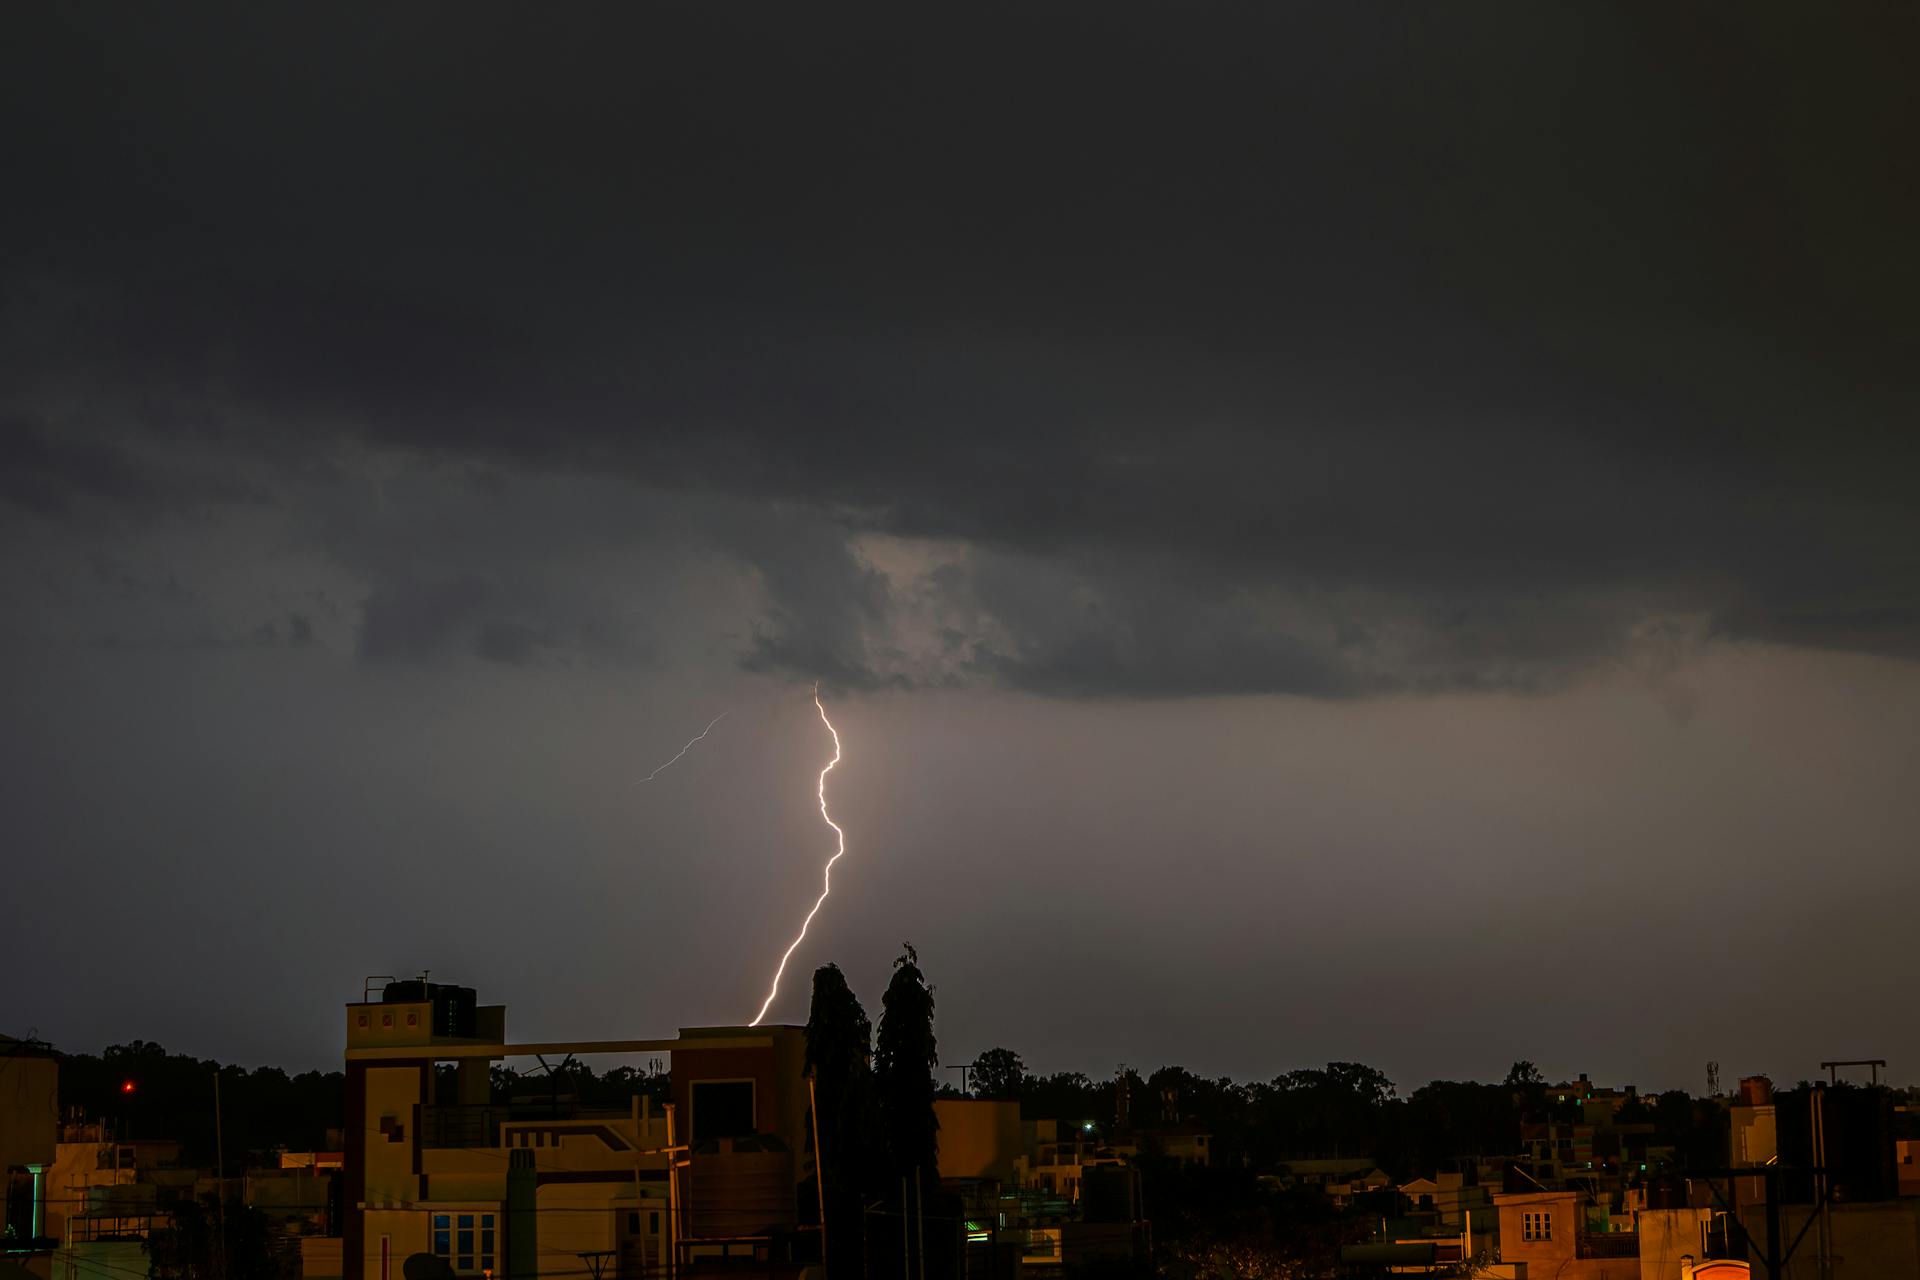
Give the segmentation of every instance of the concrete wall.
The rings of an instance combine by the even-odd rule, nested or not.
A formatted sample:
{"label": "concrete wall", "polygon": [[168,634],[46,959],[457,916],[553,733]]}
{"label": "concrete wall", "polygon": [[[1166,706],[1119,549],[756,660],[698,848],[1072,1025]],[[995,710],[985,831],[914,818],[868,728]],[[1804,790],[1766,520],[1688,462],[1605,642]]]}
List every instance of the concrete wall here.
{"label": "concrete wall", "polygon": [[57,1140],[58,1094],[58,1064],[55,1058],[32,1056],[23,1051],[7,1058],[8,1068],[5,1088],[0,1091],[0,1173],[9,1168],[52,1164]]}
{"label": "concrete wall", "polygon": [[[698,1123],[691,1106],[691,1084],[701,1081],[753,1080],[755,1088],[755,1129],[781,1137],[796,1155],[796,1169],[804,1176],[811,1168],[807,1159],[809,1107],[805,1071],[805,1029],[784,1025],[754,1027],[683,1028],[671,1054],[671,1089],[682,1128],[676,1137],[683,1143]],[[767,1048],[717,1049],[702,1046],[702,1039],[766,1036],[773,1042]]]}
{"label": "concrete wall", "polygon": [[301,1237],[301,1280],[339,1280],[343,1275],[342,1261],[343,1241],[338,1237]]}
{"label": "concrete wall", "polygon": [[140,1280],[150,1274],[150,1262],[140,1241],[102,1241],[75,1245],[71,1251],[71,1272],[65,1265],[56,1265],[55,1273],[59,1280]]}
{"label": "concrete wall", "polygon": [[[364,1248],[360,1260],[366,1280],[402,1280],[404,1262],[411,1254],[429,1251],[429,1219],[425,1210],[369,1208],[364,1215]],[[343,1255],[343,1265],[353,1262]],[[383,1256],[387,1267],[383,1273]]]}
{"label": "concrete wall", "polygon": [[1707,1208],[1643,1209],[1638,1216],[1641,1280],[1682,1280],[1681,1259],[1690,1255],[1696,1262],[1704,1258],[1702,1228],[1711,1225],[1714,1210]]}
{"label": "concrete wall", "polygon": [[[1835,1205],[1831,1209],[1831,1280],[1894,1280],[1920,1276],[1920,1201],[1896,1200],[1872,1203]],[[1820,1228],[1817,1224],[1810,1229],[1784,1269],[1782,1280],[1814,1280],[1819,1277],[1818,1236]],[[1782,1249],[1798,1235],[1812,1212],[1808,1206],[1787,1205],[1781,1209]],[[1742,1210],[1742,1219],[1759,1249],[1765,1246],[1765,1211],[1760,1205]]]}
{"label": "concrete wall", "polygon": [[987,1178],[1012,1181],[1016,1159],[1024,1153],[1018,1102],[959,1099],[935,1100],[934,1109],[939,1125],[938,1167],[941,1178]]}
{"label": "concrete wall", "polygon": [[1736,1105],[1730,1108],[1730,1162],[1735,1167],[1764,1165],[1778,1155],[1776,1112],[1774,1104],[1756,1106]]}
{"label": "concrete wall", "polygon": [[365,1103],[363,1116],[348,1116],[348,1123],[361,1125],[365,1144],[364,1201],[369,1204],[412,1201],[420,1198],[415,1158],[420,1136],[415,1130],[417,1106],[423,1101],[431,1063],[409,1062],[395,1065],[368,1065],[365,1074]]}

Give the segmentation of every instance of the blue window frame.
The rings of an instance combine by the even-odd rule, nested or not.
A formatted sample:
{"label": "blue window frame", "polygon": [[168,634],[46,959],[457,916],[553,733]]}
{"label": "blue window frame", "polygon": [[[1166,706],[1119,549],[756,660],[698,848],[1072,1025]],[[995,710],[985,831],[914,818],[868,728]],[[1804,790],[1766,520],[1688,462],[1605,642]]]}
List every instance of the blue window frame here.
{"label": "blue window frame", "polygon": [[432,1252],[446,1260],[455,1272],[469,1274],[494,1270],[496,1260],[496,1215],[492,1213],[432,1214]]}

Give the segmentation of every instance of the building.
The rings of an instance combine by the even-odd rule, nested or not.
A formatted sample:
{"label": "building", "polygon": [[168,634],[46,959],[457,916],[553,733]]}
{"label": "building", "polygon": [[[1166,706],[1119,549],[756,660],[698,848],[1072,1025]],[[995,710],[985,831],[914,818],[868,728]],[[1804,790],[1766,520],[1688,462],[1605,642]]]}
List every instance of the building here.
{"label": "building", "polygon": [[182,1198],[196,1195],[197,1171],[179,1166],[180,1143],[166,1140],[117,1138],[110,1123],[75,1118],[61,1124],[54,1162],[48,1172],[47,1230],[60,1244],[57,1272],[60,1280],[133,1280],[149,1273],[145,1243],[153,1231],[170,1225],[172,1206]]}
{"label": "building", "polygon": [[942,1181],[990,1181],[1018,1187],[1031,1159],[1018,1101],[938,1098],[933,1105],[939,1128],[938,1169]]}
{"label": "building", "polygon": [[[339,1244],[309,1242],[303,1255],[308,1280],[399,1280],[409,1259],[428,1254],[456,1276],[640,1278],[677,1258],[682,1274],[710,1259],[754,1259],[766,1273],[782,1273],[807,1246],[798,1239],[798,1186],[813,1173],[806,1151],[807,1093],[803,1029],[789,1026],[694,1028],[664,1039],[515,1044],[507,1041],[505,1006],[480,1006],[473,990],[423,981],[390,983],[346,1007],[346,1128]],[[495,1098],[490,1066],[507,1058],[552,1061],[594,1055],[671,1055],[671,1103],[658,1108],[638,1094],[623,1108],[592,1107],[564,1092],[525,1098]]]}
{"label": "building", "polygon": [[[1645,1208],[1638,1215],[1640,1280],[1685,1280],[1704,1263],[1726,1259],[1740,1250],[1736,1232],[1728,1230],[1728,1214],[1709,1207]],[[1745,1268],[1744,1259],[1737,1264]]]}
{"label": "building", "polygon": [[1920,1154],[1920,1140],[1908,1139],[1898,1139],[1895,1144],[1896,1152],[1896,1172],[1898,1192],[1902,1197],[1920,1196],[1920,1163],[1916,1159]]}
{"label": "building", "polygon": [[1487,1187],[1469,1183],[1464,1172],[1442,1170],[1429,1177],[1416,1178],[1399,1186],[1409,1217],[1438,1232],[1458,1233],[1476,1225],[1478,1232],[1490,1234],[1494,1228],[1495,1218],[1491,1193]]}
{"label": "building", "polygon": [[1138,1150],[1157,1150],[1159,1154],[1182,1163],[1208,1166],[1211,1162],[1211,1132],[1204,1127],[1185,1121],[1173,1121],[1153,1126],[1136,1127],[1132,1134],[1133,1146]]}
{"label": "building", "polygon": [[5,1179],[4,1219],[0,1221],[0,1235],[6,1259],[41,1277],[50,1275],[53,1243],[46,1226],[49,1172],[57,1154],[58,1061],[50,1047],[40,1042],[0,1037],[0,1159],[0,1173]]}
{"label": "building", "polygon": [[1498,1194],[1494,1199],[1499,1221],[1500,1258],[1503,1263],[1525,1263],[1527,1276],[1552,1276],[1567,1280],[1641,1280],[1638,1234],[1608,1230],[1609,1216],[1604,1205],[1593,1205],[1587,1195],[1577,1191],[1534,1191]]}
{"label": "building", "polygon": [[1338,1207],[1345,1207],[1357,1198],[1394,1187],[1393,1180],[1368,1157],[1301,1159],[1286,1162],[1273,1177],[1282,1186],[1307,1186],[1319,1189]]}
{"label": "building", "polygon": [[[1874,1202],[1832,1204],[1823,1216],[1810,1205],[1784,1204],[1780,1207],[1781,1252],[1785,1253],[1790,1242],[1799,1241],[1785,1261],[1780,1280],[1877,1280],[1920,1275],[1920,1201],[1897,1199]],[[1758,1252],[1766,1242],[1766,1209],[1764,1204],[1741,1206],[1740,1217],[1755,1244],[1754,1270],[1762,1275],[1766,1270]]]}

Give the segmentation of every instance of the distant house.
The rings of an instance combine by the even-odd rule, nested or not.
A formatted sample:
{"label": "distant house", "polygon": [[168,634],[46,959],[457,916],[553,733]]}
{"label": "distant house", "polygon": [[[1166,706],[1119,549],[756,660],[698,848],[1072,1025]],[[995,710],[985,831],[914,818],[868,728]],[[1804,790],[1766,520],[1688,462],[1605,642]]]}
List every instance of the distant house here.
{"label": "distant house", "polygon": [[1211,1131],[1192,1122],[1176,1121],[1149,1127],[1136,1128],[1133,1134],[1135,1149],[1149,1149],[1156,1147],[1166,1157],[1183,1163],[1207,1166],[1211,1164]]}
{"label": "distant house", "polygon": [[1500,1255],[1503,1263],[1526,1263],[1528,1275],[1552,1276],[1560,1280],[1641,1280],[1638,1234],[1605,1230],[1608,1220],[1604,1207],[1591,1206],[1587,1195],[1576,1191],[1536,1191],[1500,1194],[1494,1198],[1500,1226]]}
{"label": "distant house", "polygon": [[1432,1225],[1458,1231],[1468,1224],[1468,1214],[1474,1215],[1473,1225],[1478,1229],[1490,1232],[1493,1226],[1492,1197],[1487,1187],[1469,1184],[1461,1172],[1441,1172],[1429,1177],[1416,1178],[1399,1186],[1409,1216],[1426,1221]]}
{"label": "distant house", "polygon": [[1367,1157],[1352,1158],[1308,1159],[1290,1161],[1282,1165],[1276,1179],[1282,1186],[1299,1186],[1319,1188],[1337,1205],[1344,1206],[1357,1196],[1393,1187],[1394,1182]]}

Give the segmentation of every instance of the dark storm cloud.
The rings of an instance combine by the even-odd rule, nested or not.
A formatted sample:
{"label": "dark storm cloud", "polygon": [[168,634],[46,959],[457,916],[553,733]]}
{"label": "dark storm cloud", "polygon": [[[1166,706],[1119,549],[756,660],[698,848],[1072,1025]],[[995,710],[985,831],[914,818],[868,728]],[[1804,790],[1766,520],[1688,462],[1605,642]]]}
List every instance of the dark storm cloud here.
{"label": "dark storm cloud", "polygon": [[[272,475],[315,466],[315,437],[484,463],[497,474],[611,473],[637,488],[810,512],[783,534],[709,527],[709,542],[753,567],[768,597],[741,660],[852,684],[975,677],[1063,694],[1534,687],[1622,653],[1652,620],[1692,617],[1706,633],[1909,655],[1920,649],[1914,435],[1920,102],[1901,60],[1917,19],[1904,11],[1858,25],[1780,5],[1713,14],[1361,9],[1187,12],[1097,5],[829,23],[803,10],[418,8],[395,13],[74,5],[15,16],[4,83],[18,198],[4,209],[8,411],[110,426],[84,449],[38,427],[20,436],[6,496],[54,512],[70,491],[134,502],[169,449],[254,458]],[[514,586],[465,563],[438,572],[373,569],[359,649],[368,660],[469,651],[514,664],[566,642]],[[900,599],[862,563],[849,537],[877,534],[968,545],[982,557]],[[912,606],[940,620],[936,670],[897,659],[889,618]]]}
{"label": "dark storm cloud", "polygon": [[367,599],[360,637],[361,657],[372,660],[426,658],[445,651],[458,635],[470,628],[490,598],[488,584],[470,577],[448,581],[379,585]]}

